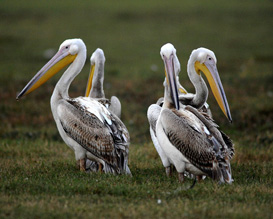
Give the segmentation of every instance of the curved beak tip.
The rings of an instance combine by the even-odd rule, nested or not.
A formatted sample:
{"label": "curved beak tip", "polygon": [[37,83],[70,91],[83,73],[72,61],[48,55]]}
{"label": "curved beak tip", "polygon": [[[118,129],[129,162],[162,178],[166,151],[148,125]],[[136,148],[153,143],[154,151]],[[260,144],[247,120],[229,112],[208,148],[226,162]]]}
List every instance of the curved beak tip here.
{"label": "curved beak tip", "polygon": [[24,93],[23,95],[21,91],[20,93],[17,93],[16,100],[19,101],[24,95]]}
{"label": "curved beak tip", "polygon": [[230,113],[226,114],[225,114],[229,122],[232,123],[233,121]]}

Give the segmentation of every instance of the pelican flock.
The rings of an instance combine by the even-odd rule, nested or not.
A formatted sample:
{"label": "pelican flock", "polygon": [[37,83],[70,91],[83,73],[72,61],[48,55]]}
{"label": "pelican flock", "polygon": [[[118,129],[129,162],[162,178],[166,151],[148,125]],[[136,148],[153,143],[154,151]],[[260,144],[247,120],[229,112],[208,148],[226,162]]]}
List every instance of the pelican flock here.
{"label": "pelican flock", "polygon": [[177,65],[177,61],[176,51],[172,44],[166,44],[161,49],[161,56],[164,62],[166,77],[164,83],[165,91],[162,109],[160,105],[161,100],[157,100],[157,104],[152,104],[149,108],[147,114],[150,125],[150,130],[151,138],[165,168],[167,176],[170,176],[172,163],[174,165],[179,174],[179,180],[183,181],[185,170],[201,179],[203,175],[207,175],[220,182],[232,183],[230,160],[234,154],[234,149],[231,140],[223,132],[219,131],[209,115],[205,113],[207,109],[203,107],[207,100],[208,94],[207,86],[201,76],[201,71],[206,75],[214,95],[220,107],[229,120],[232,120],[228,104],[216,66],[216,58],[213,52],[204,48],[200,48],[193,51],[188,62],[188,75],[196,90],[196,94],[179,94],[178,88],[181,86],[177,79],[177,71],[181,67]]}
{"label": "pelican flock", "polygon": [[[164,101],[155,125],[156,140],[167,161],[163,164],[166,168],[167,176],[170,172],[170,167],[164,165],[169,164],[174,164],[179,176],[179,181],[183,182],[185,171],[196,176],[201,176],[206,175],[219,182],[224,183],[224,182],[231,183],[233,182],[231,171],[230,160],[234,154],[234,150],[232,142],[225,134],[218,130],[218,126],[207,116],[206,117],[195,108],[203,106],[200,102],[205,103],[207,97],[207,91],[206,87],[199,76],[201,71],[206,75],[213,91],[213,93],[220,107],[228,119],[232,120],[227,100],[218,73],[216,66],[216,56],[208,50],[203,48],[192,53],[188,64],[188,70],[189,74],[197,74],[197,77],[191,76],[192,82],[195,86],[196,92],[190,103],[194,106],[180,104],[178,92],[178,86],[175,68],[176,51],[171,44],[166,44],[161,49],[160,54],[165,66],[166,78],[164,85]],[[203,92],[205,95],[198,95]]]}
{"label": "pelican flock", "polygon": [[[193,75],[194,73],[190,67],[188,70],[188,74],[190,79],[195,87],[196,93],[194,94],[188,93],[184,87],[180,84],[179,79],[179,73],[181,69],[180,63],[178,58],[176,54],[176,50],[172,44],[168,43],[163,47],[170,47],[174,52],[173,63],[173,67],[176,77],[176,82],[178,87],[179,101],[179,105],[190,105],[211,116],[212,116],[209,106],[206,102],[208,97],[208,90],[206,85],[200,74],[197,80],[195,76]],[[158,99],[156,104],[150,105],[147,112],[147,116],[150,126],[150,132],[151,138],[156,149],[160,157],[164,167],[165,167],[167,176],[170,176],[171,172],[170,164],[171,165],[169,160],[164,152],[161,148],[156,137],[156,129],[155,131],[156,123],[158,118],[164,101],[163,97]],[[192,54],[187,65],[191,66],[193,61],[192,60],[193,55]],[[193,52],[194,54],[198,53],[201,48]],[[164,87],[166,84],[166,77],[164,81]],[[204,48],[205,52],[210,51],[205,49]],[[166,69],[165,72],[166,75]]]}
{"label": "pelican flock", "polygon": [[70,65],[64,73],[56,85],[52,95],[50,103],[53,116],[60,134],[65,143],[73,150],[81,171],[85,171],[86,167],[86,158],[96,162],[100,165],[101,170],[106,173],[121,174],[131,174],[128,164],[128,160],[130,139],[128,130],[119,118],[94,98],[86,97],[70,98],[68,94],[68,90],[72,81],[80,72],[85,64],[86,56],[86,47],[84,43],[81,39],[70,39],[63,42],[60,46],[59,50],[53,58],[36,74],[19,94],[17,99],[32,92],[48,80],[65,66]]}
{"label": "pelican flock", "polygon": [[[167,176],[171,176],[171,164],[177,170],[180,182],[184,182],[184,174],[188,173],[198,178],[208,176],[221,183],[233,183],[230,161],[234,154],[233,144],[229,137],[219,130],[217,125],[213,121],[210,110],[206,102],[208,98],[208,89],[201,75],[205,75],[210,85],[213,94],[218,104],[228,120],[232,121],[231,115],[227,99],[216,66],[217,61],[214,52],[205,48],[199,48],[191,52],[187,67],[187,73],[195,89],[195,94],[188,93],[179,82],[180,63],[176,54],[176,50],[172,44],[168,43],[161,47],[160,54],[164,64],[165,73],[164,88],[164,97],[158,99],[157,103],[152,105],[148,108],[147,115],[150,126],[151,138],[165,168]],[[35,90],[63,68],[68,67],[55,86],[50,102],[52,113],[58,130],[63,140],[74,152],[77,163],[81,171],[100,171],[106,173],[132,175],[128,163],[130,138],[128,130],[121,120],[121,104],[116,95],[107,100],[103,89],[105,58],[103,50],[98,48],[92,55],[90,59],[91,66],[84,97],[70,98],[68,92],[70,85],[76,76],[81,72],[86,60],[86,47],[82,39],[71,39],[63,41],[58,51],[47,64],[42,67],[17,96],[17,100]]]}

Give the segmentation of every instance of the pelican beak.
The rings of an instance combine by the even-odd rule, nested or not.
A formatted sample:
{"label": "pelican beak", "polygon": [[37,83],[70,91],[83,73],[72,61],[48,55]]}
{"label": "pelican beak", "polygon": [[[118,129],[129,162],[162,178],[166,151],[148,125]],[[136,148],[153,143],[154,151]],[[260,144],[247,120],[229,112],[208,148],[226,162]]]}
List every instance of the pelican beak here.
{"label": "pelican beak", "polygon": [[72,55],[66,50],[68,49],[64,47],[59,50],[46,65],[43,66],[37,74],[33,77],[19,94],[16,98],[17,100],[21,98],[21,97],[30,93],[39,87],[47,81],[62,69],[66,66],[74,61],[77,55],[78,54]]}
{"label": "pelican beak", "polygon": [[207,61],[202,64],[201,63],[197,61],[196,63],[195,61],[195,67],[197,74],[198,72],[199,75],[201,70],[205,75],[209,83],[214,96],[218,104],[223,112],[230,122],[232,122],[232,119],[228,103],[220,78],[218,72],[216,65],[217,64],[208,63]]}
{"label": "pelican beak", "polygon": [[187,94],[187,91],[182,87],[180,83],[178,83],[178,87],[180,87],[178,89],[181,94]]}
{"label": "pelican beak", "polygon": [[95,68],[95,64],[92,64],[91,67],[89,76],[86,89],[85,96],[88,97],[90,93],[92,86],[92,82],[94,74]]}
{"label": "pelican beak", "polygon": [[173,55],[171,55],[170,58],[168,58],[164,57],[165,71],[165,73],[168,85],[169,85],[171,93],[171,97],[176,109],[179,110],[179,105],[178,90],[176,81],[176,77],[174,68]]}

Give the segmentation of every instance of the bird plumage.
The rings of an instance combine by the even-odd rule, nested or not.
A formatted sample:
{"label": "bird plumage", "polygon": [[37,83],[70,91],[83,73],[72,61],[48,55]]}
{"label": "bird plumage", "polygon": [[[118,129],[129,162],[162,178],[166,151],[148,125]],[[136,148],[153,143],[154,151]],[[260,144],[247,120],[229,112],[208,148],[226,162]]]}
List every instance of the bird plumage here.
{"label": "bird plumage", "polygon": [[[230,160],[234,153],[233,145],[228,137],[220,132],[214,122],[206,117],[192,106],[179,105],[177,101],[178,97],[176,77],[173,66],[173,60],[175,56],[175,51],[169,46],[163,46],[161,49],[161,56],[164,62],[166,70],[166,77],[168,81],[165,85],[164,102],[156,124],[156,134],[158,142],[168,159],[176,168],[179,174],[179,179],[183,182],[184,173],[185,171],[198,176],[206,175],[220,182],[232,183]],[[228,118],[231,118],[228,106],[225,102],[226,100],[222,85],[216,80],[217,89],[214,95],[218,95],[224,102],[219,101],[225,111]]]}
{"label": "bird plumage", "polygon": [[86,48],[84,42],[80,39],[67,40],[62,43],[58,52],[31,80],[19,94],[17,99],[31,92],[39,87],[55,74],[67,65],[70,65],[57,83],[53,92],[50,103],[53,116],[60,134],[65,143],[74,151],[76,159],[79,162],[81,171],[85,171],[86,159],[87,158],[103,166],[104,173],[125,174],[131,174],[128,165],[128,158],[130,138],[128,131],[120,119],[103,105],[100,101],[86,97],[70,98],[68,94],[68,90],[72,81],[80,72],[84,65],[86,58]]}
{"label": "bird plumage", "polygon": [[120,174],[126,172],[128,163],[127,162],[128,159],[130,138],[127,129],[117,116],[109,111],[109,110],[97,101],[84,96],[83,98],[77,98],[65,101],[58,106],[58,115],[63,128],[66,134],[75,141],[87,151],[97,158],[104,162],[105,173],[108,168],[113,173]]}

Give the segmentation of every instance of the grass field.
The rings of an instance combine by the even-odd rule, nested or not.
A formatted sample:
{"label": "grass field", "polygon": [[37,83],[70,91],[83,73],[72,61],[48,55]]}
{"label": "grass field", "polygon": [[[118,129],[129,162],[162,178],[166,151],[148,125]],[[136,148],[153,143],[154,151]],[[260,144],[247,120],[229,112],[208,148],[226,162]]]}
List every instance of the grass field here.
{"label": "grass field", "polygon": [[[272,218],[273,210],[273,42],[273,3],[267,0],[253,1],[203,1],[199,0],[173,1],[98,1],[94,4],[89,1],[23,1],[15,0],[0,2],[0,122],[0,218],[70,218],[75,217],[156,218]],[[189,180],[184,185],[179,184],[176,176],[166,179],[163,167],[150,139],[146,114],[148,106],[164,94],[162,84],[164,77],[163,64],[159,54],[160,47],[167,42],[172,42],[176,48],[182,69],[180,76],[181,83],[190,92],[194,91],[186,73],[186,63],[192,50],[201,46],[214,50],[218,60],[217,66],[229,103],[234,123],[229,124],[212,96],[208,100],[216,121],[235,143],[236,155],[232,162],[232,169],[235,182],[231,185],[219,185],[208,179],[198,184],[191,190],[185,190]],[[16,95],[32,77],[48,60],[43,53],[48,49],[57,49],[64,39],[81,37],[87,45],[88,58],[97,47],[103,48],[106,56],[105,81],[105,92],[107,96],[117,95],[123,104],[122,118],[131,135],[130,158],[130,167],[134,177],[81,173],[76,168],[74,154],[61,140],[52,117],[49,102],[52,91],[61,73],[30,95],[18,102],[15,99]],[[89,68],[89,58],[82,72],[71,85],[70,96],[76,97],[84,94]]]}

